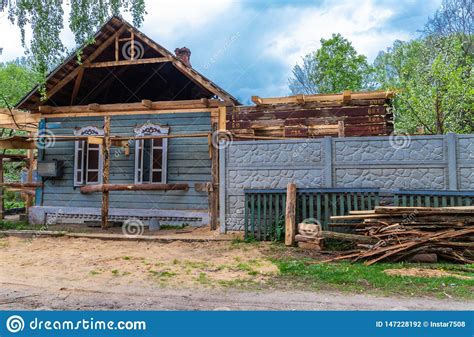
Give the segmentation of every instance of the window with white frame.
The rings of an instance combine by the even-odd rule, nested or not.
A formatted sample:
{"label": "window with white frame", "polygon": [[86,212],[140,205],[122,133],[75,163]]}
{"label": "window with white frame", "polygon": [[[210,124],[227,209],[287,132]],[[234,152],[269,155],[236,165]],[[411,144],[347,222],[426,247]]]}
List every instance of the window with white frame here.
{"label": "window with white frame", "polygon": [[[74,186],[78,186],[90,184],[100,184],[102,181],[102,145],[94,144],[89,144],[86,139],[75,141],[74,175]],[[97,128],[92,126],[88,126],[75,131],[75,136],[99,136],[104,134],[103,130]]]}
{"label": "window with white frame", "polygon": [[135,184],[160,183],[166,183],[167,179],[167,147],[168,139],[164,138],[153,138],[153,136],[159,136],[168,134],[170,128],[164,128],[158,125],[148,123],[134,130],[137,137],[148,137],[144,139],[137,139],[135,142]]}

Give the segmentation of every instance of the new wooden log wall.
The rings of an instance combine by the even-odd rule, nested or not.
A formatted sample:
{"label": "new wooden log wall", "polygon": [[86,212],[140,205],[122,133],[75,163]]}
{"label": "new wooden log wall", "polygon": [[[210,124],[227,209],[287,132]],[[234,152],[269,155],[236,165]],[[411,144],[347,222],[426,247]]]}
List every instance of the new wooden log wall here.
{"label": "new wooden log wall", "polygon": [[349,136],[369,136],[388,135],[393,132],[393,116],[390,110],[390,101],[385,99],[355,99],[345,102],[341,100],[322,102],[288,103],[265,104],[253,106],[240,106],[227,109],[227,130],[238,135],[257,136],[296,137]]}

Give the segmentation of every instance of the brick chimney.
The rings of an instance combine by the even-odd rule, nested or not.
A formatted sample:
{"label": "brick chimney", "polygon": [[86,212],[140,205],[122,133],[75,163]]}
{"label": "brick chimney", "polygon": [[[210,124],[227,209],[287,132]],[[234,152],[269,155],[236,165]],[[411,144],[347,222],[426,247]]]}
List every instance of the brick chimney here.
{"label": "brick chimney", "polygon": [[185,47],[181,48],[176,48],[175,51],[176,57],[182,61],[185,64],[190,67],[191,67],[190,59],[191,55],[191,52],[189,48]]}

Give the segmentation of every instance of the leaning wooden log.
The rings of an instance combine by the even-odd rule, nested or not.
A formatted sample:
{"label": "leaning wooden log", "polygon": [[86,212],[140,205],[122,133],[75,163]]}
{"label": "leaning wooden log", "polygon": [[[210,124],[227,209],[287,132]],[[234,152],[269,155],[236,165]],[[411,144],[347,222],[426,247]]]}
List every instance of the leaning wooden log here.
{"label": "leaning wooden log", "polygon": [[188,184],[161,184],[155,183],[157,184],[101,184],[82,186],[79,191],[84,194],[91,193],[109,191],[142,191],[146,190],[151,191],[162,191],[179,190],[186,191],[190,188]]}
{"label": "leaning wooden log", "polygon": [[380,240],[375,238],[367,236],[354,234],[344,233],[335,232],[329,231],[323,231],[322,230],[321,235],[324,239],[334,239],[344,241],[349,241],[359,243],[375,243]]}
{"label": "leaning wooden log", "polygon": [[33,188],[42,187],[43,185],[43,183],[39,182],[35,182],[21,183],[13,182],[7,183],[9,182],[5,183],[0,183],[0,187],[19,188],[19,189],[23,188],[25,189],[29,188]]}

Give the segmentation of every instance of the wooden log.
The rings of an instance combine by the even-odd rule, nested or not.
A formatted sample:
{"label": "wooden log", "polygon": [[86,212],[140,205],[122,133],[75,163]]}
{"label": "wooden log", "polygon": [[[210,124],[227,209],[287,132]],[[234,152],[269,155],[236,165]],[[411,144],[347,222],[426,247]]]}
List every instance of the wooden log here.
{"label": "wooden log", "polygon": [[85,194],[98,192],[121,191],[160,191],[179,190],[186,191],[190,188],[188,184],[169,184],[154,183],[150,184],[105,184],[85,185],[80,188],[81,193]]}
{"label": "wooden log", "polygon": [[296,235],[295,236],[295,242],[308,242],[319,243],[324,240],[323,239],[321,236],[317,237],[309,236],[298,234]]}
{"label": "wooden log", "polygon": [[[219,195],[218,191],[219,185],[219,150],[218,145],[211,142],[211,176],[212,188],[209,193],[210,203],[210,224],[211,230],[216,230],[218,226],[219,214]],[[212,130],[217,133],[218,127],[218,118],[212,117]]]}
{"label": "wooden log", "polygon": [[[103,166],[103,176],[102,180],[104,186],[109,184],[110,168],[110,148],[111,144],[110,135],[110,116],[106,116],[104,119],[104,145],[102,146]],[[109,200],[109,191],[104,189],[102,196],[102,207],[101,211],[102,229],[108,229]]]}
{"label": "wooden log", "polygon": [[326,239],[334,239],[344,241],[348,241],[358,243],[375,243],[379,240],[377,239],[369,236],[353,234],[336,232],[328,231],[321,231],[321,236]]}
{"label": "wooden log", "polygon": [[[4,193],[3,188],[0,188],[0,219],[4,219]],[[3,166],[3,161],[4,160],[0,159],[0,184],[3,184],[4,177]]]}
{"label": "wooden log", "polygon": [[296,184],[290,182],[287,186],[286,210],[285,215],[285,245],[289,246],[293,246],[295,242],[296,228]]}
{"label": "wooden log", "polygon": [[31,188],[42,187],[44,183],[38,182],[21,183],[15,182],[8,182],[6,183],[0,183],[0,187],[4,187],[21,188],[28,189],[26,188]]}
{"label": "wooden log", "polygon": [[433,253],[419,253],[407,258],[407,262],[418,263],[437,263],[438,261],[438,259],[437,254]]}
{"label": "wooden log", "polygon": [[[27,151],[27,183],[32,183],[33,181],[33,172],[35,164],[34,152],[35,151],[31,149]],[[25,204],[26,214],[30,213],[29,212],[29,208],[32,207],[33,203],[33,198],[31,194],[26,194],[26,200]]]}

